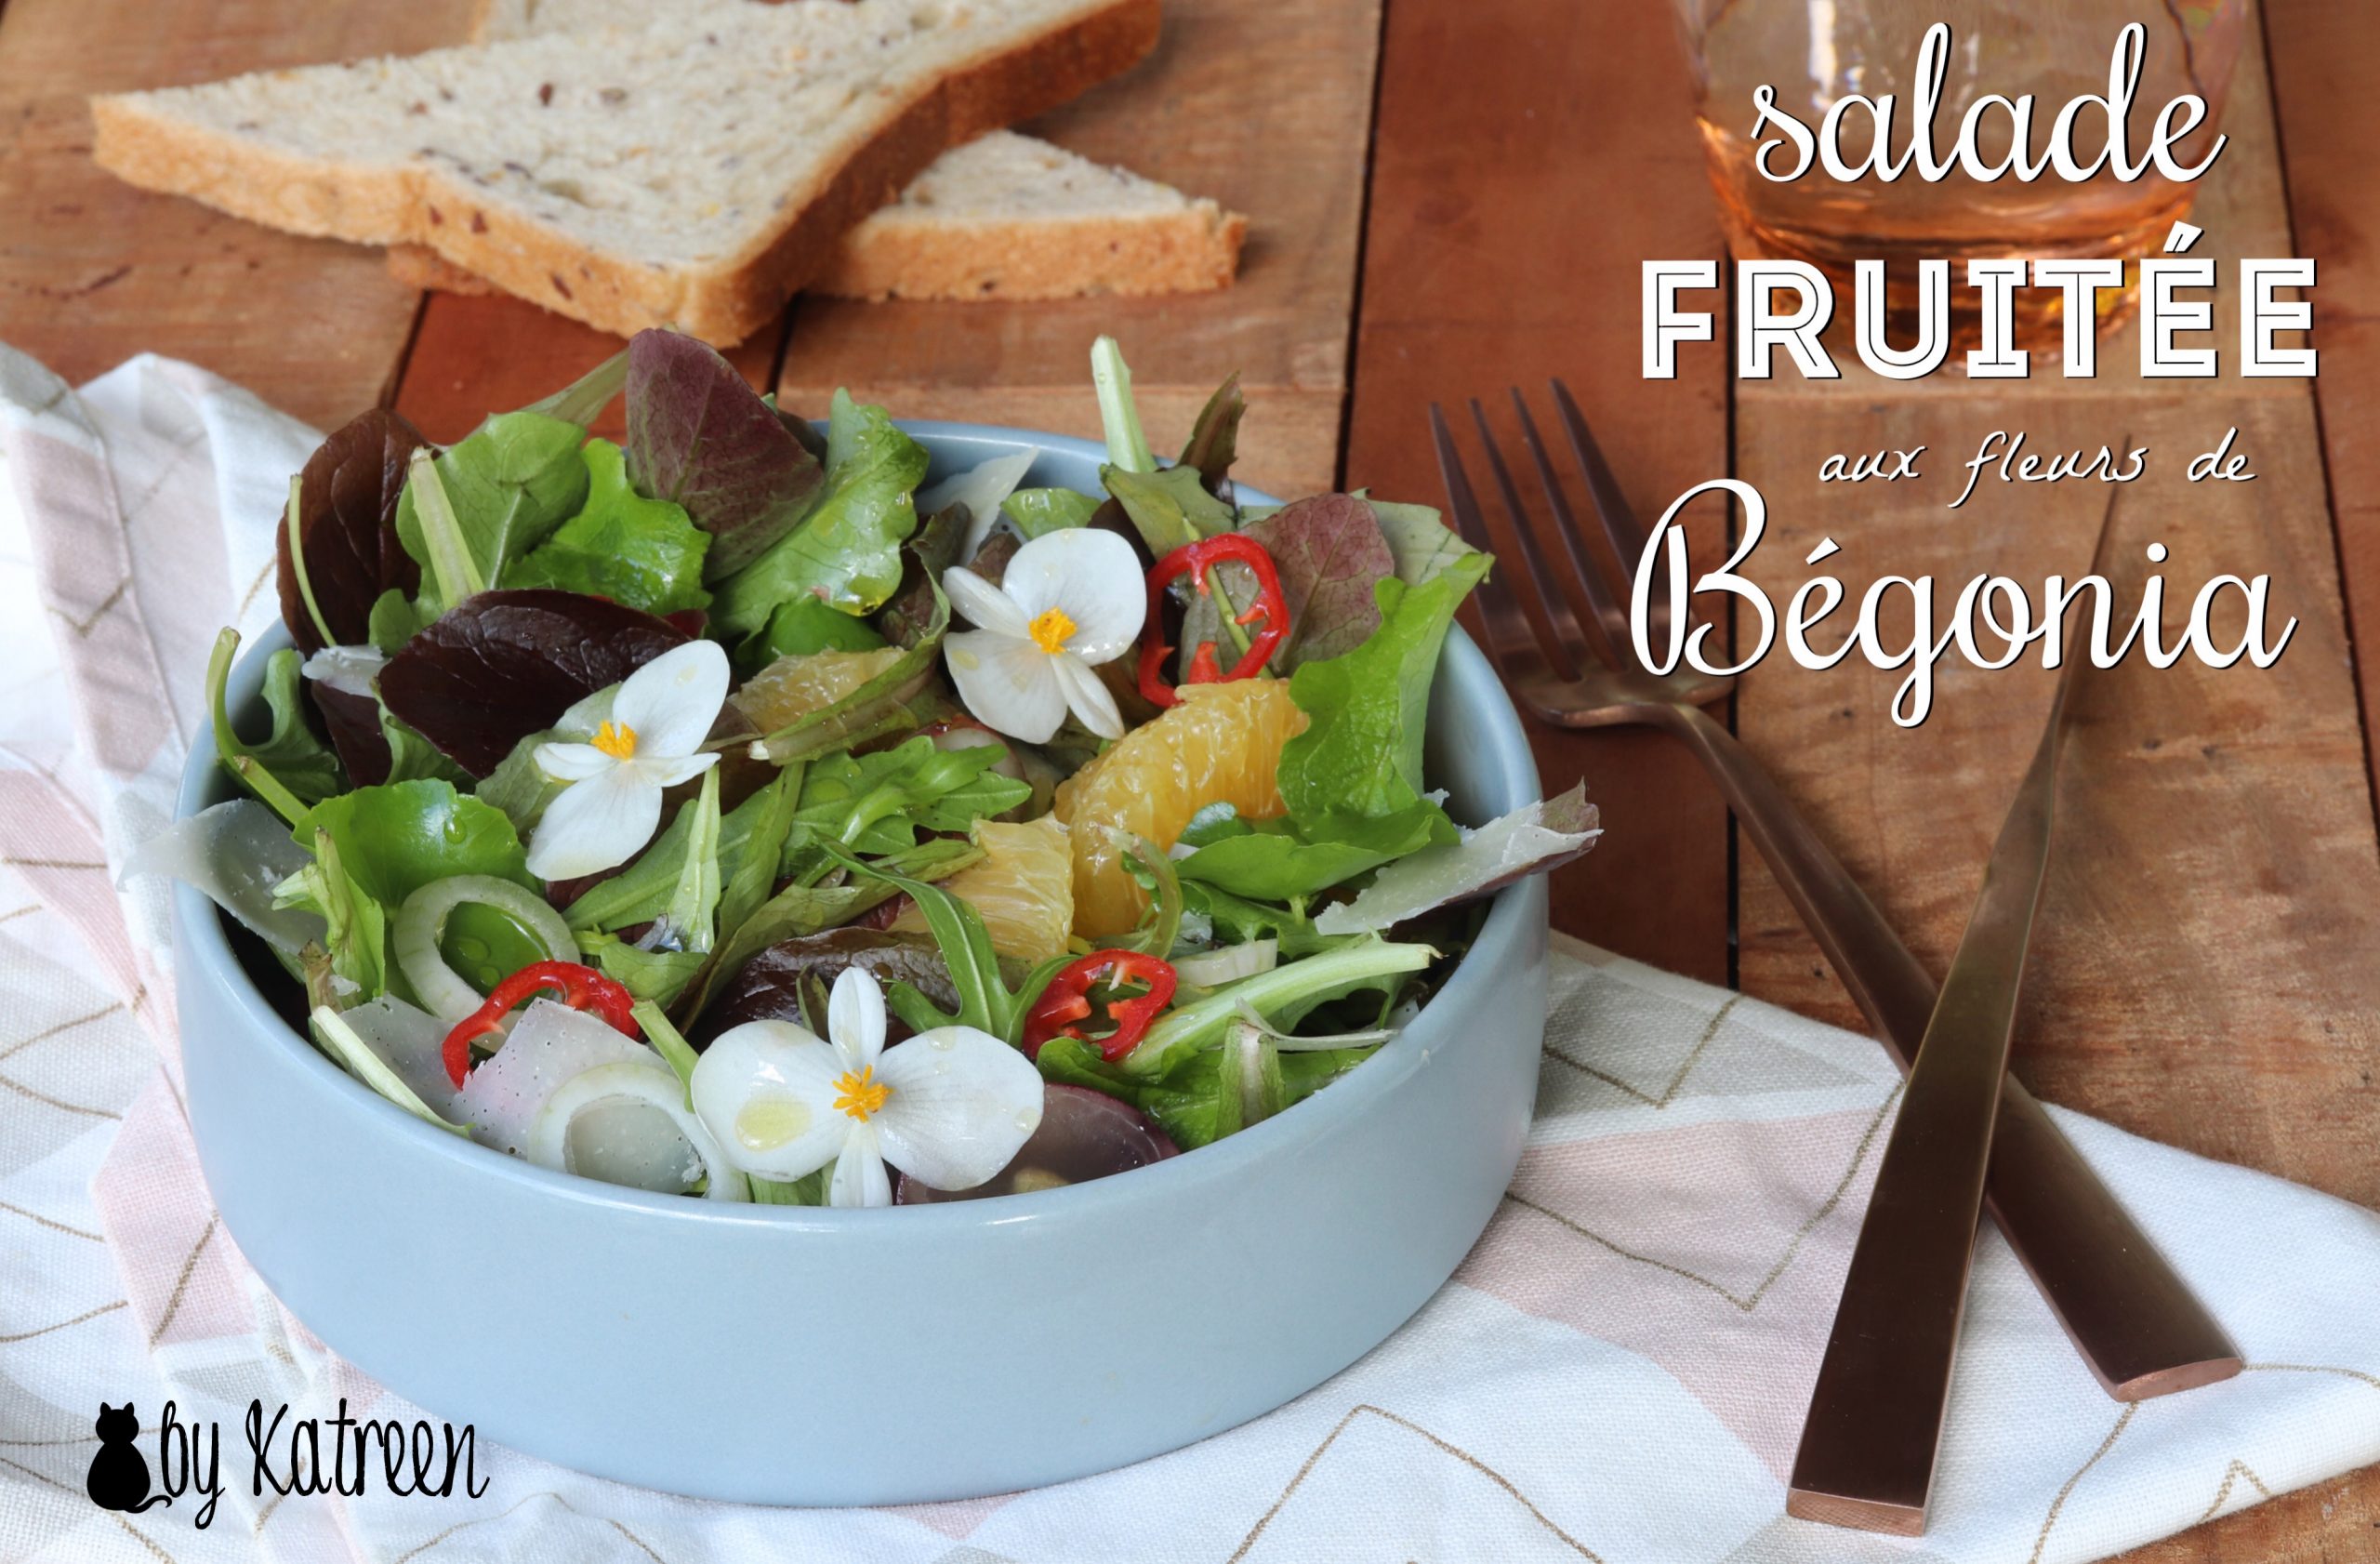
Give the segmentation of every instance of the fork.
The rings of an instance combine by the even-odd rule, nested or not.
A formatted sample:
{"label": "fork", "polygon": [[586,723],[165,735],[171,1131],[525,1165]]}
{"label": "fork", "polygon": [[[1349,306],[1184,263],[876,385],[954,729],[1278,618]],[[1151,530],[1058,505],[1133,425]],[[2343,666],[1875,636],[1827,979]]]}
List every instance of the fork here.
{"label": "fork", "polygon": [[[1496,525],[1479,502],[1441,406],[1430,406],[1432,436],[1459,531],[1474,546],[1526,563],[1526,571],[1492,571],[1476,594],[1486,646],[1516,699],[1539,719],[1561,727],[1647,724],[1675,736],[1698,756],[1896,1063],[1906,1073],[1935,1009],[1939,987],[1763,766],[1705,707],[1730,695],[1734,680],[1679,668],[1666,675],[1649,671],[1634,656],[1627,609],[1648,536],[1628,504],[1566,384],[1550,382],[1557,417],[1618,568],[1596,560],[1522,392],[1510,394],[1552,521],[1531,515],[1476,398],[1468,403],[1507,521]],[[2241,1367],[2238,1349],[2025,1087],[2005,1076],[1987,1186],[1987,1207],[2070,1338],[2109,1396],[2131,1402],[2231,1377]],[[1649,593],[1647,627],[1656,642],[1672,629],[1663,592]]]}

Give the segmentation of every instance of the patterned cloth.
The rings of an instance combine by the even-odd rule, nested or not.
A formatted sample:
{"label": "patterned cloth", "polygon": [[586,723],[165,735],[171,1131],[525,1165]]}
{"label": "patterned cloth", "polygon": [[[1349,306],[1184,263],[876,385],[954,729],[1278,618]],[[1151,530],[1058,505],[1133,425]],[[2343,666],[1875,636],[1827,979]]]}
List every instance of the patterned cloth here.
{"label": "patterned cloth", "polygon": [[[257,632],[273,617],[270,539],[286,482],[315,436],[192,366],[139,358],[76,392],[4,347],[0,355],[0,1556],[48,1559],[808,1558],[926,1561],[1459,1559],[1773,1563],[1921,1559],[2029,1564],[2096,1558],[2380,1458],[2380,1216],[2294,1186],[2141,1141],[2072,1113],[2058,1120],[2242,1345],[2252,1367],[2232,1382],[2129,1408],[2100,1393],[1995,1232],[1982,1237],[1929,1536],[1905,1543],[1784,1518],[1783,1478],[1898,1085],[1875,1043],[1567,942],[1559,946],[1536,1125],[1506,1205],[1455,1279],[1406,1329],[1336,1379],[1270,1416],[1170,1456],[1059,1488],[985,1501],[873,1511],[782,1511],[688,1501],[608,1483],[488,1447],[481,1498],[254,1496],[241,1419],[252,1398],[300,1417],[415,1415],[319,1345],[265,1292],[215,1218],[182,1117],[161,892],[111,887],[127,848],[161,822],[198,715],[199,670],[219,624]],[[202,1531],[196,1492],[133,1517],[98,1508],[84,1491],[99,1402],[137,1404],[152,1473],[162,1482],[159,1415],[220,1425],[222,1500]]]}

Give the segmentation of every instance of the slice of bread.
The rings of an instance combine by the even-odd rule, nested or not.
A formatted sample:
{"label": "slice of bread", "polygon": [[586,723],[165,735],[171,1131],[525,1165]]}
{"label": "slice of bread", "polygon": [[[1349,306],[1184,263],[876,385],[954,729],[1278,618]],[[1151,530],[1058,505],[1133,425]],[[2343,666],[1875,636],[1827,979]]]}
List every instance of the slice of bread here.
{"label": "slice of bread", "polygon": [[671,324],[723,346],[740,341],[832,262],[836,240],[951,147],[1062,102],[1144,56],[1157,39],[1157,0],[791,0],[781,6],[707,0],[649,28],[557,33],[394,59],[265,73],[219,83],[94,99],[98,162],[133,184],[184,194],[272,226],[368,244],[416,244],[508,290],[618,334]]}
{"label": "slice of bread", "polygon": [[[1147,294],[1210,290],[1230,285],[1245,234],[1246,219],[1209,201],[1012,132],[997,132],[945,152],[913,181],[897,202],[866,218],[845,235],[831,264],[808,284],[809,291],[862,298],[1051,298],[1096,294]],[[678,0],[487,0],[474,35],[491,41],[667,20]],[[461,292],[485,291],[485,285],[418,251],[391,251],[391,272],[409,285]]]}
{"label": "slice of bread", "polygon": [[810,285],[814,292],[865,298],[1051,298],[1091,294],[1146,294],[1210,290],[1231,284],[1247,227],[1245,218],[1123,169],[1101,165],[1044,141],[1001,130],[944,153],[895,202],[869,216],[846,236],[829,268]]}
{"label": "slice of bread", "polygon": [[[1246,219],[1161,184],[1012,132],[998,131],[944,153],[893,203],[867,218],[843,236],[827,269],[807,285],[810,292],[861,298],[1051,298],[1097,294],[1146,294],[1210,290],[1230,285],[1245,232]],[[488,293],[493,285],[420,246],[398,245],[390,251],[390,272],[408,286],[462,293]]]}

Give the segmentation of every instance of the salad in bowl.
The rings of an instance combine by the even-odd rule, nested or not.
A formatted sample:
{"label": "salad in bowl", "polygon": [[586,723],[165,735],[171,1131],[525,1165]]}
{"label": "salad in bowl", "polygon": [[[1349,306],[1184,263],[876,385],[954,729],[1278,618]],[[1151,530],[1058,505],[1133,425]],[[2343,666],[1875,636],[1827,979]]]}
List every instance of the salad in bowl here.
{"label": "salad in bowl", "polygon": [[[1424,509],[1347,493],[1243,505],[1229,477],[1243,402],[1226,383],[1171,464],[1152,456],[1114,342],[1091,352],[1108,452],[1100,494],[1026,485],[1030,449],[927,484],[928,453],[883,411],[839,393],[822,430],[782,411],[694,338],[651,330],[583,380],[441,449],[385,409],[333,433],[292,484],[277,577],[291,646],[266,661],[261,731],[243,735],[226,706],[237,635],[225,631],[208,673],[216,748],[240,791],[158,837],[132,866],[196,884],[270,951],[291,1013],[323,1052],[396,1107],[496,1151],[604,1182],[716,1201],[872,1207],[1025,1193],[1188,1154],[1295,1106],[1362,1064],[1412,1017],[1464,950],[1488,892],[1585,853],[1598,831],[1579,788],[1469,828],[1455,824],[1421,767],[1428,696],[1457,607],[1491,565]],[[625,394],[624,438],[589,438],[588,424]]]}

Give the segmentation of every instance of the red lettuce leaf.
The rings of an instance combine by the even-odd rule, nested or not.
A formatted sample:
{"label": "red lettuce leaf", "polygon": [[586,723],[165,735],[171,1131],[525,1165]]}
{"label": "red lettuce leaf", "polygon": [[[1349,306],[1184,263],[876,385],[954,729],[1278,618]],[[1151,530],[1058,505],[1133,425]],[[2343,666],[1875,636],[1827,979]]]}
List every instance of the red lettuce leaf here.
{"label": "red lettuce leaf", "polygon": [[[375,408],[330,435],[309,459],[300,475],[298,528],[303,546],[307,588],[335,644],[366,643],[372,605],[390,588],[411,593],[419,586],[420,567],[398,540],[395,517],[412,452],[429,443],[407,420],[391,411]],[[284,524],[277,537],[277,585],[282,616],[300,651],[310,655],[325,644],[307,604],[292,558],[289,529]]]}
{"label": "red lettuce leaf", "polygon": [[574,703],[622,680],[644,663],[691,638],[664,619],[607,600],[562,590],[537,589],[485,591],[467,599],[408,641],[379,675],[379,694],[390,711],[475,777],[486,777],[522,738],[551,727]]}
{"label": "red lettuce leaf", "polygon": [[628,351],[626,446],[629,476],[642,495],[677,503],[713,540],[705,560],[704,579],[714,582],[748,564],[791,530],[813,504],[824,484],[823,467],[780,416],[720,353],[694,338],[665,330],[645,330],[632,338]]}

